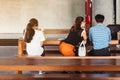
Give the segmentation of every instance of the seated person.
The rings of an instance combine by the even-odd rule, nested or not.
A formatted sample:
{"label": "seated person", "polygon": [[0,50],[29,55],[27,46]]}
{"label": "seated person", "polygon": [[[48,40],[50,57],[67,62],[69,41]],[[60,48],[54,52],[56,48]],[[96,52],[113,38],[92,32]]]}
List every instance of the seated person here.
{"label": "seated person", "polygon": [[40,32],[38,29],[38,23],[36,19],[32,19],[33,21],[34,22],[29,22],[27,25],[26,29],[24,31],[24,40],[26,43],[26,50],[28,54],[28,56],[42,56],[42,55],[44,51],[43,47],[41,46],[43,46],[43,42],[45,39],[43,34],[41,30]]}
{"label": "seated person", "polygon": [[111,39],[111,33],[109,28],[103,25],[104,20],[104,16],[100,14],[97,14],[95,17],[95,19],[97,23],[97,25],[90,28],[89,33],[89,38],[93,45],[93,50],[91,50],[88,54],[88,56],[110,56],[111,55],[110,52],[109,43]]}
{"label": "seated person", "polygon": [[59,51],[65,56],[78,56],[78,53],[76,49],[75,51],[76,46],[80,44],[79,43],[83,41],[84,39],[84,44],[86,44],[86,40],[87,38],[85,28],[84,30],[85,25],[84,18],[80,16],[78,17],[77,17],[73,26],[71,27],[70,32],[66,39],[61,42],[59,46]]}

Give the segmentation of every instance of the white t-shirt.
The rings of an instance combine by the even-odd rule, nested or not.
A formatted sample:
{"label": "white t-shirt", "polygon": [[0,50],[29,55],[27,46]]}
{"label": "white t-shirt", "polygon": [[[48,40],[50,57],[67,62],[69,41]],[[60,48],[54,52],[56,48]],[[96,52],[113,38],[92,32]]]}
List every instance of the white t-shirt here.
{"label": "white t-shirt", "polygon": [[29,57],[30,56],[41,56],[44,50],[40,43],[44,41],[45,39],[44,34],[41,32],[43,31],[35,30],[35,34],[34,34],[33,38],[30,43],[25,43],[27,44],[26,49]]}

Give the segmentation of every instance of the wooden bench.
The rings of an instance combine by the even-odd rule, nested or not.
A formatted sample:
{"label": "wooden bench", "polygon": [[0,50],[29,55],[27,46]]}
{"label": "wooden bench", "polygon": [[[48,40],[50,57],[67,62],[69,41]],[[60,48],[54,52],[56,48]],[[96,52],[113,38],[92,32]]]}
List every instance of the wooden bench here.
{"label": "wooden bench", "polygon": [[44,36],[45,34],[46,40],[44,42],[44,47],[45,51],[58,51],[58,45],[60,44],[61,40],[62,40],[68,35],[69,31],[69,29],[45,29],[44,31],[43,29]]}
{"label": "wooden bench", "polygon": [[0,46],[16,46],[18,43],[18,39],[0,39]]}
{"label": "wooden bench", "polygon": [[101,75],[97,76],[99,74],[40,74],[42,75],[34,74],[0,74],[0,80],[120,80],[120,76],[115,75],[107,74],[107,76],[105,76]]}
{"label": "wooden bench", "polygon": [[[46,38],[45,42],[44,43],[45,46],[49,46],[50,44],[50,46],[59,45],[59,44],[62,38],[63,40],[66,36],[63,34],[67,34],[66,35],[69,33],[69,29],[46,29],[42,32],[45,34]],[[50,33],[53,37],[49,37]],[[63,35],[64,35],[65,36],[60,37],[58,36]],[[55,38],[55,36],[56,36],[56,37]]]}
{"label": "wooden bench", "polygon": [[[21,56],[26,55],[26,44],[22,38],[21,38],[19,39],[18,40],[18,56]],[[57,45],[58,46],[61,40],[53,39],[54,38],[45,40],[43,45],[45,46],[49,46],[47,45],[51,46],[49,45],[53,46]],[[110,45],[117,45],[118,44],[118,40],[112,40],[110,43]],[[115,50],[116,50],[116,48],[112,48]],[[89,51],[88,49],[87,52]]]}
{"label": "wooden bench", "polygon": [[[47,40],[45,44],[45,45],[49,45],[49,41],[51,42],[51,39],[53,41],[54,39],[54,42],[56,45],[55,41],[57,41],[59,39],[63,38],[69,33],[69,29],[46,29],[42,32],[44,32],[45,36],[48,36],[46,37],[47,39]],[[17,46],[18,44],[18,38],[22,37],[23,33],[1,33],[0,36],[0,46]],[[53,44],[50,44],[50,46],[51,45]],[[57,44],[58,44],[58,43],[57,42]]]}
{"label": "wooden bench", "polygon": [[25,58],[27,57],[15,58],[0,58],[0,71],[15,71],[19,73],[21,73],[23,71],[120,71],[120,56],[108,56],[104,57],[106,56],[90,57],[55,57],[57,56],[53,57],[37,57],[37,55],[35,59],[35,57],[29,57]]}

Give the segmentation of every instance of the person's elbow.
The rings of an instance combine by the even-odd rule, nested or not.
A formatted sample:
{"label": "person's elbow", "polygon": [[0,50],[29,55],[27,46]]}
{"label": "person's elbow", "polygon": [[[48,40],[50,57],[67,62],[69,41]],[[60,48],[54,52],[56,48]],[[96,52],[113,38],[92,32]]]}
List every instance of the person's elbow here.
{"label": "person's elbow", "polygon": [[40,46],[43,46],[43,42],[44,41],[40,42]]}

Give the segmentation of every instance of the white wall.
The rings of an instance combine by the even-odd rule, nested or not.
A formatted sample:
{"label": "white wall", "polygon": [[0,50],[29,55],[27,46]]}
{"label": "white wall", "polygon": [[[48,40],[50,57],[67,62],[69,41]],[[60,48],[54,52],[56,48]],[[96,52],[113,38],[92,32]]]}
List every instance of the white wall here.
{"label": "white wall", "polygon": [[114,18],[113,13],[113,0],[93,0],[93,26],[95,23],[94,19],[95,21],[94,16],[97,14],[103,14],[105,17],[104,25],[105,23],[105,25],[112,24],[114,22],[113,19]]}
{"label": "white wall", "polygon": [[80,15],[83,16],[85,15],[85,0],[0,0],[0,27],[1,25],[0,33],[22,33],[23,29],[26,27],[26,23],[27,25],[29,19],[34,17],[34,18],[38,19],[40,27],[49,29],[54,28],[70,28],[73,23],[73,22],[75,18],[76,17]]}
{"label": "white wall", "polygon": [[120,0],[117,0],[117,11],[116,16],[117,14],[116,19],[116,23],[119,24],[120,24]]}

